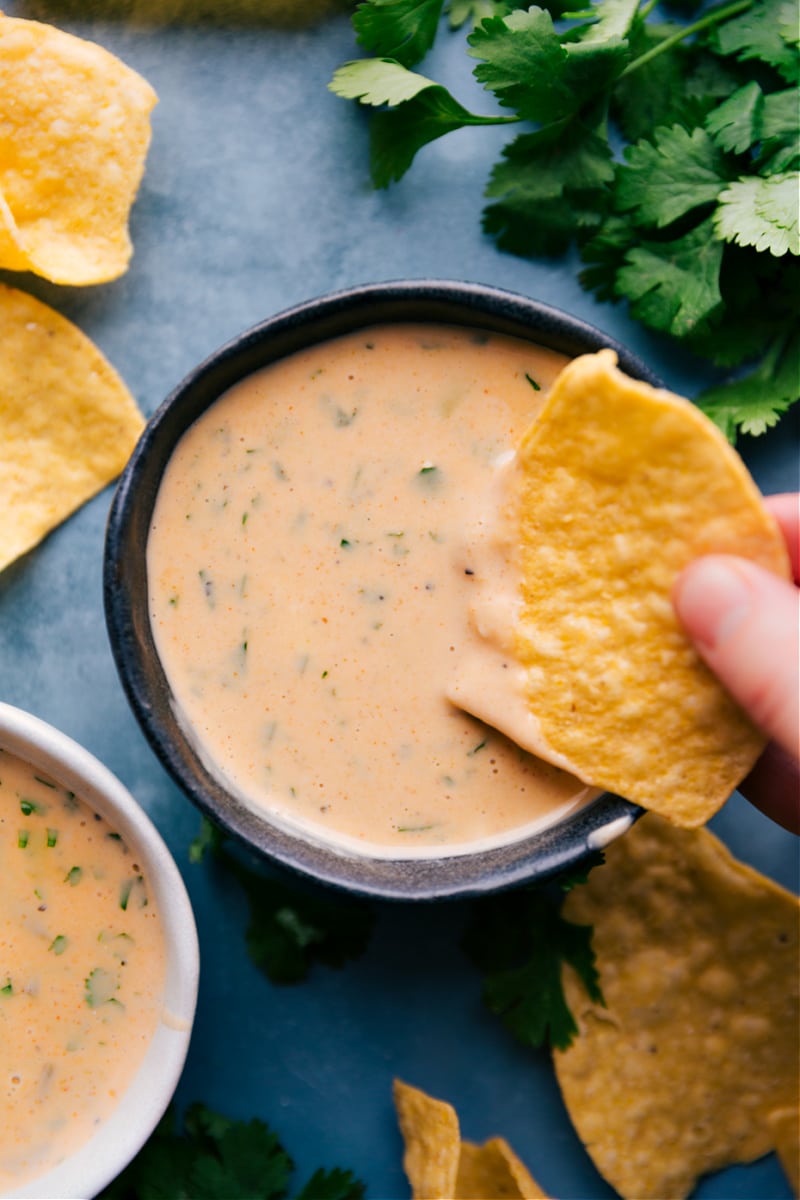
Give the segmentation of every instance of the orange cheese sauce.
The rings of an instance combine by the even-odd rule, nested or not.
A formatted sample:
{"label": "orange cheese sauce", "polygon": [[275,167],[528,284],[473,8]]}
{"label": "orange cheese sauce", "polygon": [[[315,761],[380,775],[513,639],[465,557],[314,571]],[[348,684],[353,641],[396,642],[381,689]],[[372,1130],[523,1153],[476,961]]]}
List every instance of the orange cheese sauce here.
{"label": "orange cheese sauce", "polygon": [[514,448],[564,359],[521,340],[456,327],[380,326],[328,342],[279,361],[235,385],[193,424],[174,451],[160,487],[147,546],[151,628],[181,719],[206,762],[249,804],[284,826],[296,827],[350,851],[397,855],[456,853],[479,842],[503,840],[560,815],[589,795],[576,779],[534,757],[456,706],[445,692],[456,665],[478,639],[470,612],[482,552],[491,557],[507,535],[495,522],[492,494],[501,462]]}
{"label": "orange cheese sauce", "polygon": [[165,949],[160,920],[135,856],[110,826],[76,796],[9,752],[0,751],[0,1144],[0,1193],[4,1194],[56,1166],[71,1151],[85,1142],[111,1111],[138,1068],[160,1020],[165,970]]}

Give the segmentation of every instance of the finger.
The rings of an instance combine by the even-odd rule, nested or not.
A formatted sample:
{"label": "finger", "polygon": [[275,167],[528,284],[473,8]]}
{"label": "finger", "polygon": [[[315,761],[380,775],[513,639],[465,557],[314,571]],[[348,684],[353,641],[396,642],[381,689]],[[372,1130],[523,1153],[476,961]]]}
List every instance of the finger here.
{"label": "finger", "polygon": [[790,493],[784,493],[765,497],[765,504],[778,524],[786,542],[792,567],[792,571],[795,582],[800,582],[800,494]]}
{"label": "finger", "polygon": [[794,757],[799,758],[800,699],[798,695],[798,663],[800,656],[800,592],[794,585],[747,560],[723,555],[709,555],[691,562],[678,579],[673,596],[678,617],[704,660],[752,719],[768,736]]}
{"label": "finger", "polygon": [[800,833],[800,770],[796,761],[775,743],[770,743],[750,773],[737,789],[753,804],[773,820],[793,833]]}

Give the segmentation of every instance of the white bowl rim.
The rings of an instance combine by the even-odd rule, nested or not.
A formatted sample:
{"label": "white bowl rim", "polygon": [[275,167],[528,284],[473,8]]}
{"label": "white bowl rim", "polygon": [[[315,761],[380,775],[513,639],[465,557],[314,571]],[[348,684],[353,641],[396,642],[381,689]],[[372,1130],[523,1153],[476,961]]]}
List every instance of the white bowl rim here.
{"label": "white bowl rim", "polygon": [[153,1040],[137,1072],[111,1114],[88,1141],[45,1174],[14,1189],[13,1200],[90,1200],[112,1181],[137,1154],[159,1122],[174,1094],[188,1050],[196,1007],[199,979],[199,950],[196,923],[186,888],[175,861],[154,824],[120,780],[87,749],[43,720],[11,704],[0,702],[0,745],[62,783],[113,824],[125,840],[135,847],[160,912],[167,950],[164,1013]]}

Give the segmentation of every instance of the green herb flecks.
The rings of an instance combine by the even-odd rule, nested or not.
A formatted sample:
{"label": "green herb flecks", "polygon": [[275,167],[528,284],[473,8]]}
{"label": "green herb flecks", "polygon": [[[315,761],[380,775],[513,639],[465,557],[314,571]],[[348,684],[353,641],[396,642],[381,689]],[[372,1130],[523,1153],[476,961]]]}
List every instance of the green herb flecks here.
{"label": "green herb flecks", "polygon": [[118,977],[102,968],[98,967],[92,970],[86,979],[84,986],[84,999],[90,1008],[95,1009],[109,1004],[119,1006],[120,1002],[116,999],[115,994],[119,989],[119,982]]}
{"label": "green herb flecks", "polygon": [[[664,10],[632,0],[595,0],[579,12],[507,2],[443,4],[438,0],[362,0],[351,17],[359,44],[368,57],[345,63],[332,76],[331,91],[371,108],[371,176],[377,188],[401,179],[423,146],[461,127],[508,123],[515,128],[487,182],[483,226],[502,250],[526,257],[556,256],[576,245],[583,261],[579,281],[602,301],[626,303],[633,318],[706,360],[720,379],[696,400],[729,437],[763,434],[797,401],[800,390],[800,235],[797,198],[800,184],[800,107],[797,102],[800,56],[796,14],[783,0],[737,0],[712,6],[688,0]],[[471,22],[464,44],[472,72],[502,112],[482,115],[467,110],[444,86],[413,69],[431,49],[442,26]]]}
{"label": "green herb flecks", "polygon": [[20,809],[23,815],[41,814],[46,811],[45,806],[38,801],[25,797],[20,797]]}
{"label": "green herb flecks", "polygon": [[527,381],[533,389],[535,391],[541,391],[541,387],[538,383],[530,374],[526,372],[525,377]]}
{"label": "green herb flecks", "polygon": [[49,950],[58,956],[62,955],[66,951],[68,944],[68,940],[65,935],[57,935],[48,947]]}
{"label": "green herb flecks", "polygon": [[11,996],[14,992],[13,983],[10,977],[8,975],[2,987],[0,987],[0,995],[5,996]]}
{"label": "green herb flecks", "polygon": [[59,832],[56,828],[48,827],[46,833],[46,844],[48,848],[53,848],[57,845],[59,834]]}
{"label": "green herb flecks", "polygon": [[18,830],[17,843],[18,848],[24,849],[28,847],[30,836],[30,831],[26,830]]}
{"label": "green herb flecks", "polygon": [[83,875],[83,869],[79,866],[73,866],[68,872],[64,878],[64,882],[68,883],[71,886],[76,886],[81,882]]}
{"label": "green herb flecks", "polygon": [[143,876],[139,874],[124,881],[120,886],[119,901],[119,907],[124,911],[135,904],[139,907],[147,907],[148,901]]}

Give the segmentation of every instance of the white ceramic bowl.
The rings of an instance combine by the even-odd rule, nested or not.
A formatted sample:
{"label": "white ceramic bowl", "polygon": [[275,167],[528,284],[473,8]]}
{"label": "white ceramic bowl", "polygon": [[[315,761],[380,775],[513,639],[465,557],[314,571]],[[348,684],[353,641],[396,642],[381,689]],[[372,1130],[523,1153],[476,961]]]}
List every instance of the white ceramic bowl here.
{"label": "white ceramic bowl", "polygon": [[96,1196],[131,1161],[157,1125],[173,1095],[186,1058],[196,1006],[199,970],[198,940],[192,908],[179,870],[156,828],[120,781],[87,750],[39,718],[8,704],[0,703],[0,747],[28,762],[70,790],[106,819],[136,853],[159,910],[167,949],[166,975],[162,1019],[137,1073],[116,1107],[91,1138],[50,1172],[13,1190],[15,1200],[90,1198]]}

